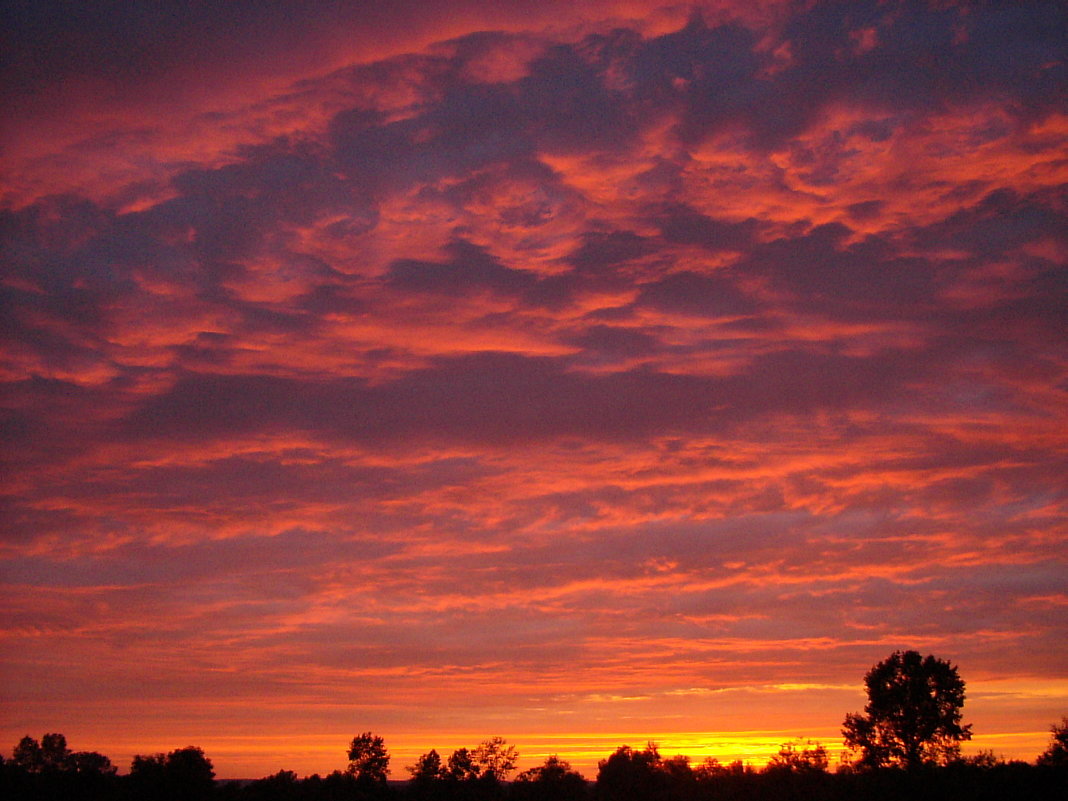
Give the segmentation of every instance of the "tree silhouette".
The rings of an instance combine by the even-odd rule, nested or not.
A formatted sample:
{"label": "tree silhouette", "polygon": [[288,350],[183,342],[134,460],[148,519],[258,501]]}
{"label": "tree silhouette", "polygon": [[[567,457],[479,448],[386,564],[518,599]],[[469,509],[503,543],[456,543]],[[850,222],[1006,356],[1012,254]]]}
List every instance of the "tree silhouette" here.
{"label": "tree silhouette", "polygon": [[28,735],[22,738],[13,751],[13,761],[29,773],[50,772],[61,772],[73,769],[72,753],[67,746],[65,735],[58,733],[46,733],[40,743]]}
{"label": "tree silhouette", "polygon": [[481,743],[474,751],[472,758],[482,777],[491,777],[499,782],[506,780],[508,774],[514,770],[519,757],[518,752],[514,745],[509,745],[503,737],[495,736]]}
{"label": "tree silhouette", "polygon": [[472,752],[466,748],[461,748],[456,750],[450,755],[445,772],[449,779],[455,781],[471,781],[477,779],[480,773]]}
{"label": "tree silhouette", "polygon": [[13,749],[12,762],[17,766],[30,773],[39,773],[43,767],[43,758],[40,743],[35,739],[26,734]]}
{"label": "tree silhouette", "polygon": [[[796,801],[843,801],[849,799],[968,801],[1028,801],[1063,798],[1068,782],[1068,716],[1052,727],[1051,743],[1035,764],[1000,758],[988,751],[964,758],[956,757],[957,741],[939,751],[926,745],[923,770],[843,770],[828,773],[826,749],[817,742],[799,739],[783,744],[764,770],[737,761],[725,766],[710,757],[693,766],[687,756],[662,757],[654,743],[639,751],[623,745],[601,762],[595,786],[555,755],[518,775],[510,786],[502,780],[514,766],[516,750],[497,736],[472,749],[458,749],[445,765],[438,751],[430,750],[407,769],[413,778],[404,789],[390,787],[388,783],[337,770],[326,776],[313,775],[303,779],[287,770],[254,782],[214,782],[214,768],[201,749],[190,746],[173,752],[135,756],[128,776],[117,776],[108,758],[95,752],[70,751],[63,735],[47,734],[41,743],[27,735],[15,746],[11,759],[0,758],[0,798],[4,801],[409,801]],[[955,668],[930,656],[918,662],[928,682],[912,693],[893,721],[902,730],[923,728],[907,722],[929,693],[935,695]],[[913,658],[907,653],[897,653],[869,673],[869,684],[887,692],[896,683],[908,686]],[[355,738],[360,745],[354,758],[385,749],[380,739],[368,733]],[[867,716],[852,715],[865,721],[866,731],[875,731],[880,719],[870,703]],[[883,765],[907,765],[903,758],[893,762],[889,745]],[[905,737],[896,747],[901,755],[908,751]],[[384,776],[384,761],[379,761],[377,776]]]}
{"label": "tree silhouette", "polygon": [[72,751],[68,748],[65,736],[60,733],[47,733],[42,737],[41,746],[41,754],[43,765],[46,770],[64,771],[72,767],[71,762]]}
{"label": "tree silhouette", "polygon": [[650,742],[644,750],[637,751],[625,745],[620,747],[606,759],[599,762],[595,789],[597,801],[634,801],[639,798],[645,801],[660,801],[667,798],[669,785],[667,773],[662,769],[662,760],[655,743]]}
{"label": "tree silhouette", "polygon": [[136,798],[154,799],[173,799],[177,801],[197,801],[210,798],[214,789],[214,770],[211,760],[206,757],[202,749],[191,745],[166,754],[160,753],[152,755],[135,755],[131,765],[129,779]]}
{"label": "tree silhouette", "polygon": [[446,777],[446,772],[439,754],[434,748],[420,757],[415,764],[406,768],[411,775],[408,788],[408,796],[417,799],[427,799],[432,798],[439,794],[439,787]]}
{"label": "tree silhouette", "polygon": [[165,773],[166,755],[161,753],[150,755],[135,755],[132,761],[129,775],[139,782],[143,781],[156,780],[162,781]]}
{"label": "tree silhouette", "polygon": [[1068,717],[1063,717],[1060,725],[1054,724],[1051,728],[1051,742],[1047,748],[1037,759],[1037,764],[1043,766],[1051,766],[1064,768],[1068,767]]}
{"label": "tree silhouette", "polygon": [[235,787],[231,792],[233,796],[242,798],[248,801],[300,801],[308,796],[304,793],[301,781],[293,771],[280,770],[276,774],[254,781],[240,791]]}
{"label": "tree silhouette", "polygon": [[512,798],[518,801],[583,801],[587,796],[587,783],[580,773],[573,770],[568,762],[553,755],[547,758],[543,765],[526,770],[517,776],[512,786]]}
{"label": "tree silhouette", "polygon": [[435,749],[431,749],[430,751],[422,755],[417,761],[415,765],[409,766],[405,769],[411,774],[412,781],[428,782],[427,781],[441,780],[444,776],[444,771],[440,755]]}
{"label": "tree silhouette", "polygon": [[210,793],[213,788],[214,772],[212,763],[205,755],[203,750],[193,745],[170,752],[166,759],[166,773],[171,784],[179,789],[179,797],[192,799],[201,797]]}
{"label": "tree silhouette", "polygon": [[959,755],[959,742],[971,739],[971,725],[961,725],[961,712],[965,697],[965,685],[954,666],[931,655],[924,657],[912,650],[894,652],[886,660],[875,665],[864,677],[869,700],[863,715],[852,713],[846,716],[842,729],[846,745],[853,753],[860,753],[858,767],[898,766],[912,770],[929,763],[944,764]]}
{"label": "tree silhouette", "polygon": [[86,775],[114,775],[117,770],[108,757],[97,752],[87,751],[80,751],[71,753],[69,761],[70,769],[79,774]]}
{"label": "tree silhouette", "polygon": [[495,799],[504,797],[505,789],[502,784],[515,766],[519,756],[517,750],[500,737],[493,737],[473,749],[459,748],[452,753],[443,768],[436,750],[422,756],[415,766],[408,768],[413,775],[408,789],[421,797],[435,797],[455,799],[464,801],[478,799]]}
{"label": "tree silhouette", "polygon": [[374,784],[383,785],[387,782],[388,768],[390,757],[384,746],[384,741],[382,737],[374,735],[370,732],[365,732],[353,738],[348,751],[349,762],[346,772],[357,780],[361,784]]}
{"label": "tree silhouette", "polygon": [[68,747],[65,735],[58,733],[46,733],[40,743],[28,735],[22,738],[13,750],[12,763],[30,774],[47,773],[74,773],[86,775],[112,776],[116,771],[109,758],[96,752],[74,752]]}
{"label": "tree silhouette", "polygon": [[826,772],[829,764],[826,748],[820,743],[809,740],[797,740],[782,744],[777,754],[770,759],[766,767],[765,771],[786,771],[802,773],[811,772]]}

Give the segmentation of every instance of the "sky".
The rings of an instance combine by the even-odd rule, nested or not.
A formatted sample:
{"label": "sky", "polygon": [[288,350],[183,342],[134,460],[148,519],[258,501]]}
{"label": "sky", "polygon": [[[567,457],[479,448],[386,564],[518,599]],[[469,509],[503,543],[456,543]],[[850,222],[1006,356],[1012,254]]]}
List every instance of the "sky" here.
{"label": "sky", "polygon": [[932,653],[959,667],[975,737],[963,750],[1033,760],[1068,707],[1068,10],[1061,2],[617,2],[153,3],[5,1],[0,165],[2,490],[0,553],[0,750],[52,730],[127,769],[133,754],[202,746],[222,778],[343,769],[348,740],[368,729],[385,737],[395,778],[431,747],[444,752],[498,735],[517,745],[525,768],[556,752],[587,774],[618,745],[658,741],[663,752],[763,762],[787,739],[815,738],[837,752],[844,715],[864,708],[863,674],[897,648]]}

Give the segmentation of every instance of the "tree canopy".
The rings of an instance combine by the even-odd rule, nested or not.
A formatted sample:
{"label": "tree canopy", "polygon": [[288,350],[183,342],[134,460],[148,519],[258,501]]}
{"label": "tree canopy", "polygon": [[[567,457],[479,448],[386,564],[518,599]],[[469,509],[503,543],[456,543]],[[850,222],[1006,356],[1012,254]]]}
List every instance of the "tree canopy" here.
{"label": "tree canopy", "polygon": [[528,769],[517,776],[512,788],[512,796],[518,800],[535,799],[539,801],[584,801],[587,795],[587,783],[581,774],[573,770],[568,762],[555,755],[549,755],[542,765]]}
{"label": "tree canopy", "polygon": [[390,757],[384,745],[384,739],[369,732],[365,732],[353,738],[348,751],[349,764],[346,772],[355,777],[357,781],[363,783],[384,784],[387,780]]}
{"label": "tree canopy", "polygon": [[504,781],[510,773],[514,770],[518,760],[519,754],[515,746],[508,744],[503,737],[495,736],[481,743],[474,751],[472,757],[480,775],[484,777],[491,777],[497,781]]}
{"label": "tree canopy", "polygon": [[129,777],[135,795],[144,798],[180,801],[192,801],[209,797],[214,789],[214,766],[201,748],[192,745],[163,754],[135,755],[132,762]]}
{"label": "tree canopy", "polygon": [[809,740],[784,742],[780,747],[778,753],[769,760],[766,770],[773,771],[806,772],[827,772],[829,761],[826,748],[820,743]]}
{"label": "tree canopy", "polygon": [[1068,767],[1068,716],[1062,718],[1062,723],[1051,726],[1051,741],[1048,747],[1037,759],[1037,764],[1045,766]]}
{"label": "tree canopy", "polygon": [[631,801],[638,798],[655,801],[666,798],[668,788],[668,777],[663,768],[663,761],[656,744],[650,742],[644,750],[639,751],[626,746],[621,746],[607,758],[599,762],[596,786],[597,801]]}
{"label": "tree canopy", "polygon": [[971,725],[961,725],[962,709],[965,698],[965,684],[952,664],[931,655],[924,657],[917,651],[896,651],[869,671],[864,679],[869,701],[862,714],[852,713],[846,716],[842,729],[846,745],[854,754],[859,754],[858,767],[900,766],[911,770],[925,764],[943,764],[959,756],[959,742],[971,739]]}
{"label": "tree canopy", "polygon": [[30,773],[54,772],[63,773],[70,772],[84,774],[115,775],[116,771],[109,758],[96,752],[84,751],[74,752],[68,747],[65,735],[58,733],[45,733],[40,742],[28,735],[24,736],[13,749],[12,760],[13,764]]}

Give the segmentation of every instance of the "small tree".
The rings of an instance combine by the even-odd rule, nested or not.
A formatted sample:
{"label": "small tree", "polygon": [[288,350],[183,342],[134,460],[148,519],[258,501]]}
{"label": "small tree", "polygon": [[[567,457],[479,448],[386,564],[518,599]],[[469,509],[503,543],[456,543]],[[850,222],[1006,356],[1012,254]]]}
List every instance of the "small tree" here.
{"label": "small tree", "polygon": [[717,758],[708,755],[694,770],[694,775],[699,782],[703,782],[711,780],[725,773],[727,769],[722,764]]}
{"label": "small tree", "polygon": [[134,755],[128,779],[137,797],[160,799],[173,799],[177,801],[196,801],[210,797],[214,789],[214,771],[212,762],[199,747],[189,746],[165,754]]}
{"label": "small tree", "polygon": [[190,801],[194,799],[209,798],[213,791],[215,775],[212,762],[200,747],[188,746],[171,752],[166,756],[165,769],[168,784],[174,789],[177,798]]}
{"label": "small tree", "polygon": [[1051,728],[1051,741],[1048,747],[1037,759],[1037,764],[1045,766],[1068,767],[1068,717],[1063,717],[1060,725],[1054,724]]}
{"label": "small tree", "polygon": [[70,761],[72,753],[67,744],[65,735],[58,733],[47,733],[42,737],[41,746],[41,753],[45,769],[65,772],[71,766]]}
{"label": "small tree", "polygon": [[30,773],[38,773],[43,769],[44,763],[40,742],[26,734],[13,749],[12,762],[17,766]]}
{"label": "small tree", "polygon": [[668,787],[668,799],[693,799],[697,783],[697,776],[688,756],[678,754],[670,758],[662,759],[661,764],[661,769],[665,775]]}
{"label": "small tree", "polygon": [[599,761],[595,792],[598,801],[660,801],[668,796],[669,780],[656,744],[651,741],[643,751],[637,751],[625,745],[620,747],[606,759]]}
{"label": "small tree", "polygon": [[72,770],[79,774],[86,775],[103,775],[110,776],[116,774],[117,770],[108,757],[97,752],[88,752],[81,751],[72,753],[70,761]]}
{"label": "small tree", "polygon": [[445,771],[446,777],[454,781],[472,781],[480,777],[480,771],[474,759],[473,752],[466,748],[461,748],[454,751],[449,757]]}
{"label": "small tree", "polygon": [[365,732],[353,738],[348,751],[349,763],[346,772],[361,783],[380,784],[386,784],[388,772],[389,755],[385,748],[383,737],[373,735],[371,732]]}
{"label": "small tree", "polygon": [[944,764],[959,756],[959,742],[971,739],[971,725],[961,725],[961,712],[965,697],[965,685],[954,666],[933,656],[922,657],[917,651],[896,651],[886,660],[875,665],[864,677],[869,700],[863,715],[852,713],[846,716],[842,730],[847,748],[852,752],[861,754],[857,764],[862,767],[900,766],[911,770],[928,763]]}
{"label": "small tree", "polygon": [[148,755],[134,755],[129,772],[129,779],[134,786],[143,787],[161,785],[165,782],[166,760],[166,755],[162,753]]}
{"label": "small tree", "polygon": [[452,753],[442,774],[446,778],[458,782],[486,781],[491,783],[504,781],[510,772],[514,770],[519,757],[517,749],[513,746],[508,744],[504,738],[497,736],[483,742],[473,750],[462,748],[456,750]]}
{"label": "small tree", "polygon": [[514,745],[509,745],[504,738],[496,736],[480,744],[473,753],[472,757],[482,777],[491,777],[497,781],[504,781],[510,772],[514,770],[519,757],[518,752]]}
{"label": "small tree", "polygon": [[287,770],[279,770],[277,773],[254,781],[245,789],[244,794],[250,801],[295,801],[302,797],[300,780],[295,772]]}
{"label": "small tree", "polygon": [[444,775],[444,770],[440,756],[434,748],[420,757],[415,764],[405,769],[410,773],[412,782],[430,782],[442,779]]}
{"label": "small tree", "polygon": [[520,801],[584,801],[587,795],[587,784],[582,775],[572,769],[568,762],[560,759],[555,755],[548,756],[543,765],[526,770],[517,776],[512,787],[512,797]]}
{"label": "small tree", "polygon": [[827,771],[829,763],[826,748],[820,743],[809,740],[797,740],[782,744],[777,754],[770,759],[766,768],[766,772],[822,773]]}
{"label": "small tree", "polygon": [[408,796],[415,799],[433,798],[438,794],[438,789],[446,777],[446,772],[439,754],[434,748],[420,757],[415,764],[405,769],[412,775],[409,783]]}

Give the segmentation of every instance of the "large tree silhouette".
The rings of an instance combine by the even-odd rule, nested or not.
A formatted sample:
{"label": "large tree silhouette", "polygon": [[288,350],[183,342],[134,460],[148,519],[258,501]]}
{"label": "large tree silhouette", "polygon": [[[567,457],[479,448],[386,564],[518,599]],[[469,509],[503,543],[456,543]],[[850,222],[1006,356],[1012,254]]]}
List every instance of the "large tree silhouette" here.
{"label": "large tree silhouette", "polygon": [[75,769],[72,760],[73,753],[67,746],[65,735],[58,733],[46,733],[40,743],[28,735],[22,738],[15,748],[13,754],[13,761],[29,772],[34,773],[44,771],[63,771]]}
{"label": "large tree silhouette", "polygon": [[348,751],[349,763],[346,772],[355,777],[358,782],[365,785],[384,785],[387,780],[390,757],[385,747],[383,737],[374,735],[370,732],[365,732],[353,738]]}
{"label": "large tree silhouette", "polygon": [[864,677],[869,700],[863,714],[848,713],[842,727],[847,748],[860,755],[858,765],[862,767],[900,766],[912,770],[924,764],[944,764],[959,755],[959,742],[971,739],[971,725],[961,725],[961,711],[965,698],[965,683],[950,662],[910,651],[896,651],[886,660],[875,665]]}
{"label": "large tree silhouette", "polygon": [[1054,724],[1051,728],[1051,740],[1048,747],[1037,759],[1037,764],[1043,766],[1068,767],[1068,716],[1062,718],[1061,725]]}
{"label": "large tree silhouette", "polygon": [[214,790],[214,770],[212,762],[199,747],[189,746],[165,754],[134,755],[128,778],[133,797],[139,799],[151,799],[155,801],[200,801],[211,797]]}
{"label": "large tree silhouette", "polygon": [[644,750],[638,751],[627,746],[621,746],[607,758],[599,762],[595,790],[596,801],[664,801],[669,795],[669,778],[663,767],[663,761],[655,743],[650,742]]}

